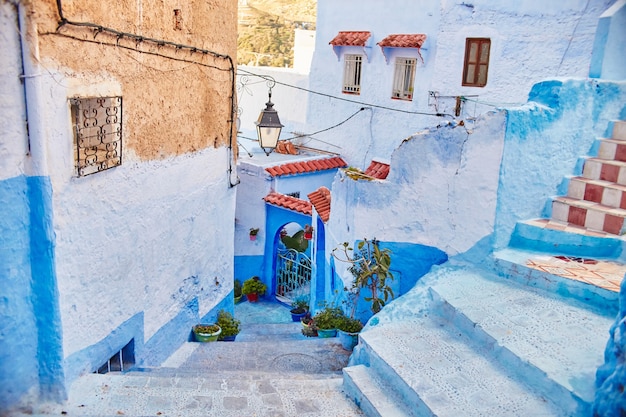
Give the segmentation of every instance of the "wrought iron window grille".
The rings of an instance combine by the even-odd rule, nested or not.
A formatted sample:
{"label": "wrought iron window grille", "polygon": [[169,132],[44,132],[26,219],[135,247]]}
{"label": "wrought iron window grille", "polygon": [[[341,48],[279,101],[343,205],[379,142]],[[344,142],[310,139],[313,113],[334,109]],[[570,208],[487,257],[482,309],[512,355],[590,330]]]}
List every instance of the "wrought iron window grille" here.
{"label": "wrought iron window grille", "polygon": [[76,172],[79,177],[85,176],[112,168],[122,164],[122,97],[98,97],[94,98],[74,98],[70,99],[72,118],[74,129],[74,139]]}

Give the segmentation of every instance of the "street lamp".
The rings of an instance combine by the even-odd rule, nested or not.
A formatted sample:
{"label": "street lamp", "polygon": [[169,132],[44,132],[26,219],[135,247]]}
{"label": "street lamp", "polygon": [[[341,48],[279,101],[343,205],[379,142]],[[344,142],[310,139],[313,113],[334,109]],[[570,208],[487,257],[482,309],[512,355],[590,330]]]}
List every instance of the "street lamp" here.
{"label": "street lamp", "polygon": [[269,98],[265,109],[261,111],[258,119],[255,123],[257,127],[257,133],[259,144],[267,156],[275,149],[283,126],[280,122],[277,112],[273,107],[274,105],[271,101],[271,88],[273,85],[269,87]]}

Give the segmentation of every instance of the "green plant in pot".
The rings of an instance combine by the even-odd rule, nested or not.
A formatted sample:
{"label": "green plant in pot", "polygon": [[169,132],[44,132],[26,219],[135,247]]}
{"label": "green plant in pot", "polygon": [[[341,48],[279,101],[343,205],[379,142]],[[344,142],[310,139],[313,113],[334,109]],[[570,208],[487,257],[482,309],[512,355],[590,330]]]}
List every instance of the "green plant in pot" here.
{"label": "green plant in pot", "polygon": [[345,316],[343,316],[336,323],[339,338],[343,348],[347,350],[351,350],[355,347],[358,342],[358,335],[363,328],[363,324],[357,319]]}
{"label": "green plant in pot", "polygon": [[217,340],[224,341],[234,341],[237,335],[240,331],[240,326],[241,322],[237,319],[230,313],[224,310],[220,310],[217,319],[217,324],[221,327],[221,332]]}
{"label": "green plant in pot", "polygon": [[254,276],[247,280],[243,282],[242,292],[247,298],[250,302],[254,302],[258,301],[258,296],[264,295],[267,289],[267,285],[262,282],[258,276]]}
{"label": "green plant in pot", "polygon": [[292,321],[297,322],[301,321],[301,320],[305,315],[308,311],[309,306],[308,297],[304,296],[300,296],[295,299],[292,303],[290,312],[292,317]]}
{"label": "green plant in pot", "polygon": [[310,312],[307,311],[304,316],[301,320],[302,328],[302,335],[309,337],[318,337],[317,327],[316,327]]}
{"label": "green plant in pot", "polygon": [[237,304],[241,301],[243,297],[242,288],[242,284],[240,280],[236,279],[234,281],[234,303]]}
{"label": "green plant in pot", "polygon": [[334,307],[330,305],[325,305],[325,307],[313,316],[313,321],[318,333],[318,337],[336,337],[336,332],[337,324],[343,315],[342,310],[338,307]]}
{"label": "green plant in pot", "polygon": [[196,341],[201,342],[212,342],[217,340],[221,332],[220,326],[216,324],[198,324],[193,327],[193,331],[194,335]]}

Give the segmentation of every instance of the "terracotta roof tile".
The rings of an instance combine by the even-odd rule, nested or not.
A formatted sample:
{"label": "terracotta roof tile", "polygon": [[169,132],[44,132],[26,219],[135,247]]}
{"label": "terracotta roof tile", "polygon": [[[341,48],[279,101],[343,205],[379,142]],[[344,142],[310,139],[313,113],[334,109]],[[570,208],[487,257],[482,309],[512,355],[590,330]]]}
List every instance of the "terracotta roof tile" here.
{"label": "terracotta roof tile", "polygon": [[310,215],[312,214],[312,204],[308,201],[303,200],[275,192],[272,192],[264,198],[264,201],[270,204],[285,208],[305,214]]}
{"label": "terracotta roof tile", "polygon": [[340,157],[333,157],[331,158],[321,159],[315,160],[294,162],[271,167],[265,168],[266,171],[273,177],[285,175],[290,175],[320,171],[347,167],[347,163]]}
{"label": "terracotta roof tile", "polygon": [[335,46],[366,46],[367,42],[371,35],[371,32],[367,31],[340,31],[337,36],[330,41],[329,44]]}
{"label": "terracotta roof tile", "polygon": [[372,161],[369,166],[364,173],[369,176],[379,179],[386,179],[389,173],[390,168],[389,164],[384,163],[376,161]]}
{"label": "terracotta roof tile", "polygon": [[425,34],[393,34],[386,37],[381,41],[376,44],[382,47],[411,48],[421,48],[427,37]]}
{"label": "terracotta roof tile", "polygon": [[307,195],[312,204],[315,208],[318,214],[324,223],[329,220],[330,212],[330,207],[331,197],[330,190],[325,187],[320,187],[319,189]]}

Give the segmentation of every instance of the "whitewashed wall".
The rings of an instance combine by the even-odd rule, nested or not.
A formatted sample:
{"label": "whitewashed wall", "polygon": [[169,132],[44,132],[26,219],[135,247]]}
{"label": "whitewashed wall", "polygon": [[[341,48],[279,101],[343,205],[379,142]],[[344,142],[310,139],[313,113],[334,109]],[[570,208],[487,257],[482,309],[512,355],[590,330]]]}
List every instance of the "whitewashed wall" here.
{"label": "whitewashed wall", "polygon": [[48,158],[53,189],[53,205],[56,239],[56,264],[63,329],[63,349],[66,357],[105,337],[131,316],[142,311],[144,315],[144,339],[148,339],[180,312],[187,303],[195,297],[199,299],[199,316],[204,315],[232,291],[234,214],[234,188],[229,188],[227,174],[227,148],[209,149],[156,161],[141,161],[128,149],[123,149],[123,165],[100,173],[78,178],[74,173],[71,120],[67,98],[74,95],[102,95],[125,94],[116,80],[107,78],[67,77],[62,74],[54,74],[55,80],[48,77],[43,85],[45,118],[51,141]]}
{"label": "whitewashed wall", "polygon": [[494,231],[498,178],[504,140],[505,116],[503,112],[492,113],[483,116],[472,125],[448,127],[426,131],[408,138],[392,153],[390,173],[386,181],[355,181],[342,175],[337,175],[332,189],[333,195],[330,220],[327,229],[327,247],[332,248],[344,241],[352,242],[364,238],[376,238],[383,241],[416,243],[438,248],[450,255],[464,252]]}
{"label": "whitewashed wall", "polygon": [[[346,1],[318,0],[316,48],[311,68],[310,89],[325,94],[410,112],[453,114],[455,100],[452,96],[479,96],[468,98],[484,103],[466,102],[461,118],[471,118],[508,103],[525,103],[528,92],[534,83],[553,76],[587,77],[597,18],[614,0],[544,2],[533,0],[500,3],[486,0],[467,2],[436,0],[416,2],[411,0],[377,1]],[[319,139],[340,147],[339,151],[353,165],[365,168],[374,157],[388,158],[402,140],[426,127],[437,125],[443,118],[402,113],[375,107],[360,114],[340,127],[318,135]],[[394,64],[387,64],[379,46],[374,45],[388,35],[399,33],[425,33],[428,38],[421,51],[425,63],[416,70],[415,96],[412,102],[390,99]],[[370,61],[363,63],[361,95],[341,95],[343,61],[337,57],[328,43],[341,31],[371,31],[373,44]],[[461,87],[461,81],[466,37],[490,37],[492,42],[488,82],[485,88]],[[337,124],[365,105],[337,100],[310,94],[307,119],[310,130],[314,131]],[[319,147],[335,151],[331,146],[318,142]],[[438,100],[429,96],[430,91],[437,92]]]}

